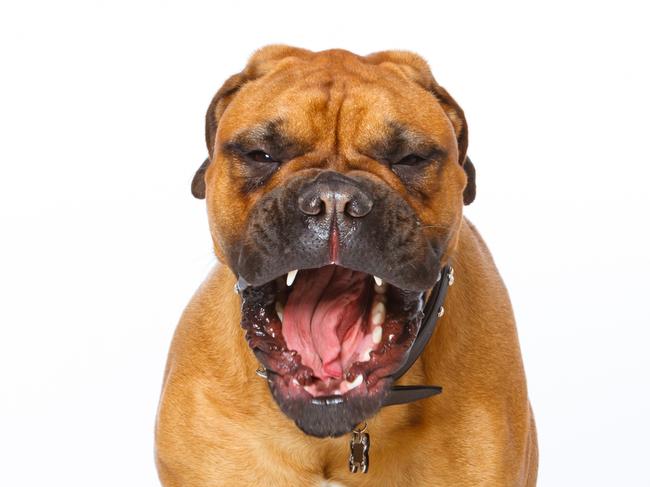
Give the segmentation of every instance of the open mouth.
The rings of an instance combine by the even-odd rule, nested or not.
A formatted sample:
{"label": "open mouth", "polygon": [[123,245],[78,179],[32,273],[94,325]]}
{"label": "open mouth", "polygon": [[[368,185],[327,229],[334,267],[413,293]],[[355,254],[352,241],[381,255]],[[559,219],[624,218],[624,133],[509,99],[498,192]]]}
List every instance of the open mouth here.
{"label": "open mouth", "polygon": [[392,385],[391,375],[403,364],[422,322],[423,292],[401,289],[375,276],[336,265],[328,265],[320,268],[295,270],[257,287],[250,286],[242,291],[242,323],[249,346],[267,370],[271,390],[281,409],[305,431],[316,436],[336,436],[349,431],[357,423],[377,412]]}

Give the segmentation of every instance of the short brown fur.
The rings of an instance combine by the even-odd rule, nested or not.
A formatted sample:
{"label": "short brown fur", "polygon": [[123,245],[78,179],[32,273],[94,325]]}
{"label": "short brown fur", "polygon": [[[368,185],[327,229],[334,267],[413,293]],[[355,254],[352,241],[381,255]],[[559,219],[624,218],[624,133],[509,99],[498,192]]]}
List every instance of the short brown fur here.
{"label": "short brown fur", "polygon": [[[319,486],[334,481],[346,486],[534,486],[537,479],[537,442],[513,315],[507,292],[488,250],[475,228],[462,216],[463,192],[467,204],[467,126],[461,108],[435,81],[425,61],[410,52],[382,52],[363,58],[339,49],[317,53],[284,46],[270,46],[256,52],[243,72],[230,78],[212,101],[207,115],[206,136],[210,158],[193,185],[194,195],[206,197],[215,253],[221,262],[203,283],[184,312],[172,344],[166,371],[156,427],[156,458],[161,481],[167,487],[232,486],[236,485]],[[260,196],[301,169],[321,166],[347,173],[361,171],[383,181],[407,201],[432,233],[448,241],[444,260],[452,259],[457,278],[444,303],[446,312],[424,354],[398,383],[409,384],[441,384],[445,391],[439,396],[410,404],[385,408],[367,423],[372,439],[370,472],[364,475],[347,472],[348,438],[317,439],[304,434],[278,409],[265,383],[254,374],[258,364],[246,342],[240,324],[240,299],[232,290],[236,280],[229,266],[226,249],[244,233],[246,216]],[[283,129],[310,150],[283,165],[259,190],[242,193],[239,183],[244,176],[222,146],[244,130],[277,118],[283,116]],[[389,167],[365,153],[379,135],[386,133],[386,118],[402,121],[419,133],[431,135],[446,151],[446,159],[433,168],[417,183],[432,190],[426,200],[407,188]]]}

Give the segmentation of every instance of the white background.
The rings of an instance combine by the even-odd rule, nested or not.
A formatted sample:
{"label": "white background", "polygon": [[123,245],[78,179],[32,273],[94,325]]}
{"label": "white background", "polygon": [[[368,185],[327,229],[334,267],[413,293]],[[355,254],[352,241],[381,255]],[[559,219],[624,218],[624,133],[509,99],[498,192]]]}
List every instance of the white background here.
{"label": "white background", "polygon": [[153,458],[153,425],[166,354],[179,314],[213,262],[203,202],[191,198],[188,182],[205,156],[203,116],[211,97],[226,77],[240,70],[253,50],[267,43],[286,43],[317,50],[339,46],[363,54],[391,48],[412,49],[427,58],[436,77],[464,107],[470,127],[470,154],[477,168],[478,197],[466,211],[487,240],[512,296],[540,436],[540,486],[649,486],[649,297],[648,216],[650,79],[648,64],[648,15],[638,2],[537,3],[453,2],[280,2],[259,2],[47,2],[1,2],[0,13],[0,486],[157,486]]}

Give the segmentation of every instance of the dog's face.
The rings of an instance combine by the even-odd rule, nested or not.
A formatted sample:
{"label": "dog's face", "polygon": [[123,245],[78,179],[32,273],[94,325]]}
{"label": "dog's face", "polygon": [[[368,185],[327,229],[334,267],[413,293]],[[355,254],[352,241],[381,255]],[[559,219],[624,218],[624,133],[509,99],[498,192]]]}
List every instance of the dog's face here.
{"label": "dog's face", "polygon": [[248,287],[242,291],[242,324],[253,353],[268,370],[271,393],[282,410],[304,431],[315,436],[338,436],[378,411],[392,383],[391,375],[404,361],[421,323],[424,296],[435,284],[440,269],[455,246],[464,204],[474,199],[474,170],[465,154],[468,134],[462,110],[434,80],[425,62],[413,53],[385,52],[363,57],[339,50],[318,53],[281,46],[270,46],[255,54],[244,71],[230,78],[211,102],[206,118],[206,138],[210,155],[193,180],[194,196],[206,198],[215,252]]}

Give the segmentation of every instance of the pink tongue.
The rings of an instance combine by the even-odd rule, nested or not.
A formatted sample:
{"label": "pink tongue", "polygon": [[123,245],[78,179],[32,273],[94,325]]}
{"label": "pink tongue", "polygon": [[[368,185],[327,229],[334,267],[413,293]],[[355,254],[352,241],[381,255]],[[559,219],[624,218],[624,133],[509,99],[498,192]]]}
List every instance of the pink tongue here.
{"label": "pink tongue", "polygon": [[357,359],[358,349],[364,337],[362,326],[365,315],[366,302],[363,295],[367,283],[365,274],[333,265],[321,268],[300,271],[284,309],[283,334],[289,348],[295,350],[301,355],[302,363],[312,368],[314,374],[322,379],[330,377],[341,378],[344,370]]}

